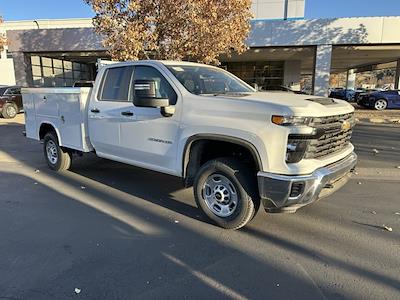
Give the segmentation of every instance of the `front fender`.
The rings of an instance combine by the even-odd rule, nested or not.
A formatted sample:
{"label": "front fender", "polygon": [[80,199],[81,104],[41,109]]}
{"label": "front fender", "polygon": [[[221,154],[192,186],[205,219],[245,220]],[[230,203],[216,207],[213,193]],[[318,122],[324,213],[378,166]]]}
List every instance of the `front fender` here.
{"label": "front fender", "polygon": [[245,147],[250,150],[254,158],[258,165],[259,170],[264,170],[268,169],[267,153],[262,139],[251,133],[239,130],[228,130],[225,128],[222,130],[217,130],[197,131],[192,128],[190,130],[182,132],[178,147],[178,158],[181,158],[182,162],[182,167],[181,171],[182,177],[185,177],[185,173],[186,165],[189,159],[189,154],[192,143],[198,140],[205,139],[217,140],[234,143]]}

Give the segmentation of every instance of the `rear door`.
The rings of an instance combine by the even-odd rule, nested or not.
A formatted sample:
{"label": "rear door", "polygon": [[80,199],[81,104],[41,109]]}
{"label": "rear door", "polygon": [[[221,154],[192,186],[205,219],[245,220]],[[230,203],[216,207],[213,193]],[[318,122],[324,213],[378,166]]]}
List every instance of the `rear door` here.
{"label": "rear door", "polygon": [[116,157],[120,157],[124,154],[120,146],[120,123],[123,116],[133,114],[133,105],[129,98],[130,93],[130,89],[133,71],[133,66],[125,66],[109,67],[104,71],[98,91],[94,90],[88,111],[88,117],[89,133],[90,139],[98,155],[110,158]]}
{"label": "rear door", "polygon": [[388,108],[391,108],[400,107],[400,98],[399,91],[395,90],[390,90],[392,91],[387,91],[383,93],[386,95],[388,102]]}
{"label": "rear door", "polygon": [[394,101],[394,105],[397,107],[400,107],[400,90],[397,90],[395,91],[396,93]]}

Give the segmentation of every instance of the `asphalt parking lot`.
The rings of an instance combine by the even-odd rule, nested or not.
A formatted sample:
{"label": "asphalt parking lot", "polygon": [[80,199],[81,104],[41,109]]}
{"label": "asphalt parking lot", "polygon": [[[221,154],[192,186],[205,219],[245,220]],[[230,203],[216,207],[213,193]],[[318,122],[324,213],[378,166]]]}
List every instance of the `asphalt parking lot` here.
{"label": "asphalt parking lot", "polygon": [[261,299],[400,299],[400,168],[400,127],[393,125],[358,125],[353,138],[360,159],[358,173],[344,188],[332,196],[290,215],[259,213],[250,225],[239,231],[226,231],[208,223],[195,207],[191,189],[182,189],[179,179],[90,156],[74,161],[72,170],[59,174],[47,170],[42,154],[42,144],[22,137],[23,115],[13,120],[0,120],[0,299]]}

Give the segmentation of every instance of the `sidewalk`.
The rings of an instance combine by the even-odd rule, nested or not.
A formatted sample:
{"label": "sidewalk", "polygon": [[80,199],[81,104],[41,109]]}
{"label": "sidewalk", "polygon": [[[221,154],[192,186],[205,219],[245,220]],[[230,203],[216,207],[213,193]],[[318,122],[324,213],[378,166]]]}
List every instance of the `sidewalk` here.
{"label": "sidewalk", "polygon": [[354,103],[351,104],[356,108],[355,113],[355,115],[357,122],[380,123],[378,124],[400,124],[400,111],[399,109],[395,109],[380,111],[365,108],[358,105]]}

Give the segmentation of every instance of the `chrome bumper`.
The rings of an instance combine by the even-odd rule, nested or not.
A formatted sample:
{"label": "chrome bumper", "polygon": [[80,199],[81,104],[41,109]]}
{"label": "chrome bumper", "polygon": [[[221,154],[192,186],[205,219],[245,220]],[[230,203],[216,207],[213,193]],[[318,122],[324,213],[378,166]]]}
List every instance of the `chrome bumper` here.
{"label": "chrome bumper", "polygon": [[294,212],[301,207],[307,205],[331,194],[346,184],[350,177],[350,173],[355,167],[357,163],[357,156],[354,152],[345,158],[335,163],[316,170],[316,171],[309,175],[292,176],[280,175],[264,172],[257,173],[258,179],[259,193],[267,212]]}

